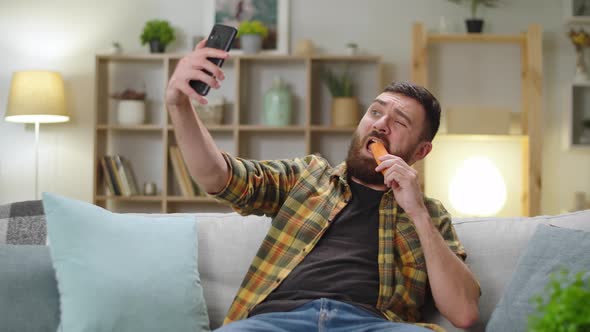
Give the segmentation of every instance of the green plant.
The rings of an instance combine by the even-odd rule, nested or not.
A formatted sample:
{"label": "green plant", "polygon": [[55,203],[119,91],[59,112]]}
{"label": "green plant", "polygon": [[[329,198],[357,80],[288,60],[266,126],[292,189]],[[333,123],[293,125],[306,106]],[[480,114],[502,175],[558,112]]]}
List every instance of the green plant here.
{"label": "green plant", "polygon": [[342,75],[338,75],[327,69],[321,72],[321,77],[324,81],[333,97],[353,97],[353,85],[351,75],[347,69]]}
{"label": "green plant", "polygon": [[448,0],[454,3],[460,4],[467,3],[470,5],[471,13],[472,18],[476,18],[477,10],[480,5],[486,7],[493,8],[497,7],[500,4],[501,0]]}
{"label": "green plant", "polygon": [[252,20],[254,21],[242,21],[239,26],[238,29],[238,37],[239,37],[246,34],[255,34],[259,35],[263,38],[265,38],[268,34],[268,29],[262,22],[257,20]]}
{"label": "green plant", "polygon": [[165,46],[175,40],[175,32],[168,21],[155,19],[147,22],[144,27],[141,37],[141,44],[144,45],[148,43],[153,40],[159,40],[160,43]]}
{"label": "green plant", "polygon": [[534,332],[575,332],[590,331],[590,276],[582,271],[571,275],[567,270],[562,270],[561,272],[552,274],[549,282],[546,287],[546,297],[536,296],[531,299],[536,307],[537,313],[529,316],[529,331]]}

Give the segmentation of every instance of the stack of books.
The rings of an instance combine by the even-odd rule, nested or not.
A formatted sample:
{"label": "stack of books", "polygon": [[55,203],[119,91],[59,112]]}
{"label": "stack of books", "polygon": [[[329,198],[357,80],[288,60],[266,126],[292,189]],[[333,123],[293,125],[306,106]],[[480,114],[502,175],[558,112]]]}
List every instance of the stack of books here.
{"label": "stack of books", "polygon": [[128,196],[139,195],[140,193],[135,175],[132,167],[129,161],[120,155],[108,156],[110,155],[105,155],[100,161],[105,185],[110,193],[117,196]]}

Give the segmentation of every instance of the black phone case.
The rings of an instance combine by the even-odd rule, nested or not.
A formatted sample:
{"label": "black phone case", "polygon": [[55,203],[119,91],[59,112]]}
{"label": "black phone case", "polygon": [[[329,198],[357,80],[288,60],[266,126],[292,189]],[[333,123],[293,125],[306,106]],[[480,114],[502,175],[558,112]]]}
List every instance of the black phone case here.
{"label": "black phone case", "polygon": [[[221,49],[225,51],[229,51],[237,34],[237,30],[236,28],[220,24],[216,24],[212,29],[205,46],[206,47]],[[197,93],[203,96],[207,95],[210,89],[209,85],[199,80],[190,80],[189,84]],[[223,67],[224,59],[218,58],[206,58],[215,64],[219,67]],[[213,76],[210,72],[206,70],[202,70],[208,75]]]}

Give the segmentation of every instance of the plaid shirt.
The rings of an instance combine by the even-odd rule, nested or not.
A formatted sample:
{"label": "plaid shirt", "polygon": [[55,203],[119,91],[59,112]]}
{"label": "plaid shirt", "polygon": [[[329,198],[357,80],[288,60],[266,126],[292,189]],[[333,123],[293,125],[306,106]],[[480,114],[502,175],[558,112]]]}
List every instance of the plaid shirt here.
{"label": "plaid shirt", "polygon": [[[257,161],[240,159],[224,154],[230,170],[230,178],[225,188],[214,197],[230,203],[237,212],[243,215],[253,214],[270,216],[272,220],[271,226],[256,255],[226,316],[224,324],[237,320],[247,318],[249,311],[262,301],[277,287],[314,247],[328,228],[330,223],[347,204],[351,198],[352,194],[346,179],[346,168],[344,163],[333,169],[322,157],[308,156],[291,160]],[[424,302],[428,283],[424,254],[414,224],[397,204],[391,190],[383,195],[379,209],[379,246],[378,261],[380,286],[376,308],[390,321],[417,322],[420,318],[420,309]],[[465,259],[466,254],[456,235],[449,215],[439,201],[424,198],[433,223],[439,230],[453,252]],[[435,324],[419,324],[432,329],[443,330]]]}

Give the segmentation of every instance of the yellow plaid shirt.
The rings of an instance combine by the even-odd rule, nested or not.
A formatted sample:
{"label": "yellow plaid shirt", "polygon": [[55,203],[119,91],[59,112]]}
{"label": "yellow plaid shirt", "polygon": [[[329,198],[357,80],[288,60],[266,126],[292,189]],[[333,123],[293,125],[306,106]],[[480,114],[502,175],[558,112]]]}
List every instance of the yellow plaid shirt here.
{"label": "yellow plaid shirt", "polygon": [[[229,203],[240,214],[266,215],[272,218],[271,226],[256,255],[226,316],[224,324],[246,318],[250,310],[265,299],[311,251],[328,228],[330,223],[347,204],[352,194],[346,179],[346,168],[344,163],[334,168],[325,160],[317,156],[308,156],[291,160],[257,161],[240,159],[223,154],[230,168],[230,178],[225,188],[214,197]],[[376,308],[391,321],[416,323],[420,320],[420,309],[426,297],[427,281],[425,259],[414,224],[397,204],[391,190],[383,195],[379,209],[379,247],[378,260],[380,284]],[[439,201],[424,198],[433,223],[439,230],[453,252],[465,259],[466,254],[455,233],[450,216]],[[440,326],[432,324],[419,324],[441,332]]]}

